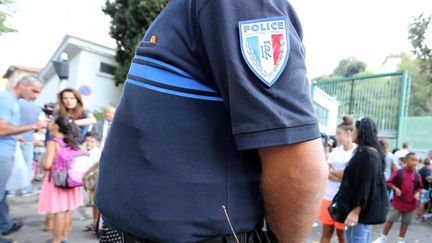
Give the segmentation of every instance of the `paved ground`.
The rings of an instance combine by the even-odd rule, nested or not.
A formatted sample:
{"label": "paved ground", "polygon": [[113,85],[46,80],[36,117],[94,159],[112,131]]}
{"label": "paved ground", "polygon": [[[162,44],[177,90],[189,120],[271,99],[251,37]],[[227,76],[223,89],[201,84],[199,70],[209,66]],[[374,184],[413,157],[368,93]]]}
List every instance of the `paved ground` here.
{"label": "paved ground", "polygon": [[[421,223],[413,223],[409,228],[406,237],[406,243],[432,243],[432,223]],[[321,225],[316,224],[317,226],[313,228],[309,234],[308,239],[304,242],[309,243],[318,243],[321,235],[322,227]],[[400,224],[399,223],[395,223],[392,228],[389,234],[387,243],[396,243],[398,239],[398,236]],[[379,237],[383,229],[383,225],[376,225],[373,229],[372,241]],[[332,243],[338,243],[336,237],[333,237]]]}
{"label": "paved ground", "polygon": [[[49,233],[42,231],[44,216],[36,214],[37,202],[37,196],[33,196],[31,197],[18,197],[8,198],[11,213],[15,218],[22,219],[25,224],[22,229],[15,233],[8,236],[7,238],[18,240],[18,243],[42,243],[51,237]],[[82,231],[83,227],[91,222],[91,207],[83,207],[73,212],[73,228],[69,238],[69,243],[95,243],[99,241],[90,233]],[[432,243],[432,224],[428,223],[416,223],[410,226],[406,239],[406,243]],[[305,243],[314,243],[319,242],[321,231],[321,225],[316,225],[311,231]],[[399,224],[395,224],[389,236],[389,243],[396,243],[399,228]],[[382,229],[382,225],[374,226],[373,235],[373,240],[380,235]],[[336,242],[338,241],[334,238],[332,242]]]}
{"label": "paved ground", "polygon": [[[50,231],[45,233],[42,229],[45,216],[36,214],[38,196],[33,196],[31,197],[18,197],[8,198],[11,213],[14,218],[23,220],[24,226],[19,231],[12,234],[5,238],[13,239],[18,241],[18,243],[43,243],[48,239],[52,238]],[[69,236],[69,243],[94,243],[98,242],[95,236],[88,232],[83,232],[82,229],[91,222],[91,214],[92,212],[90,207],[83,207],[73,211],[73,228]]]}

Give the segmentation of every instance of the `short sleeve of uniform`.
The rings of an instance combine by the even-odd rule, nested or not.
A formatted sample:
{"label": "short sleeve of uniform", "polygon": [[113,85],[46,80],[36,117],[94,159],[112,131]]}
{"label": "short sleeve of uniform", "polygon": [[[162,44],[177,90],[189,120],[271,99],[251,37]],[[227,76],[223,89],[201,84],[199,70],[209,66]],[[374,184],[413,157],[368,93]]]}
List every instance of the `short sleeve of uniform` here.
{"label": "short sleeve of uniform", "polygon": [[12,111],[13,103],[11,99],[9,99],[3,95],[0,95],[0,120],[5,120],[10,121],[12,117]]}
{"label": "short sleeve of uniform", "polygon": [[[306,70],[304,58],[304,50],[301,39],[302,33],[301,27],[295,12],[286,0],[263,1],[259,0],[242,0],[230,1],[208,0],[199,13],[198,18],[199,30],[201,39],[200,46],[203,57],[208,64],[211,75],[220,91],[230,115],[233,133],[239,150],[267,147],[297,143],[320,137],[319,128],[310,97],[310,87],[306,75]],[[286,17],[287,34],[290,43],[288,60],[278,79],[269,87],[259,79],[248,66],[241,53],[239,31],[239,21],[247,21],[275,17]]]}

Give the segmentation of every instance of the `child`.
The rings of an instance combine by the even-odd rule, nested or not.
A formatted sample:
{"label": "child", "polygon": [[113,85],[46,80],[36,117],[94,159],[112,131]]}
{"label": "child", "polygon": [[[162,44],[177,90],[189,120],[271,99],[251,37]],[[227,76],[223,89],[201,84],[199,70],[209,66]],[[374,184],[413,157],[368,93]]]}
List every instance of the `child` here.
{"label": "child", "polygon": [[423,187],[421,179],[415,170],[418,163],[418,158],[414,153],[410,152],[405,156],[405,167],[393,173],[387,182],[387,185],[392,188],[394,192],[394,196],[391,204],[392,208],[389,214],[381,236],[372,243],[383,243],[387,241],[387,236],[392,227],[393,223],[397,221],[400,217],[402,218],[401,223],[398,243],[405,243],[404,238],[408,229],[408,225],[412,223],[414,211],[416,210],[420,196],[420,192]]}
{"label": "child", "polygon": [[[101,155],[102,150],[99,148],[100,142],[100,136],[95,132],[88,132],[85,136],[85,143],[87,151],[88,152],[90,157],[94,160],[96,165],[98,163]],[[95,207],[93,199],[94,199],[94,187],[93,189],[89,189],[89,195],[90,203],[93,208],[93,223],[86,226],[84,230],[86,231],[90,231],[97,232],[98,228],[98,223],[100,215],[99,210]]]}
{"label": "child", "polygon": [[420,205],[418,213],[418,218],[421,220],[425,219],[423,218],[424,214],[428,211],[429,207],[430,197],[430,182],[432,179],[432,169],[431,163],[429,158],[425,158],[424,161],[424,165],[419,171],[419,173],[421,177],[422,183],[424,187],[422,190],[420,197]]}
{"label": "child", "polygon": [[99,162],[99,161],[101,154],[102,151],[100,147],[100,142],[101,140],[99,134],[95,132],[91,131],[89,132],[87,132],[85,136],[85,143],[86,149],[89,155],[95,162],[95,163]]}
{"label": "child", "polygon": [[49,127],[51,138],[48,142],[47,145],[46,157],[43,164],[46,171],[51,171],[46,174],[41,191],[38,206],[38,212],[54,214],[53,235],[53,239],[46,241],[49,243],[67,243],[67,236],[72,223],[71,211],[83,205],[83,196],[82,187],[69,188],[67,189],[56,187],[53,183],[51,176],[54,164],[64,162],[63,154],[66,150],[69,153],[82,153],[79,147],[80,137],[80,129],[71,119],[65,116],[58,116],[55,120]]}

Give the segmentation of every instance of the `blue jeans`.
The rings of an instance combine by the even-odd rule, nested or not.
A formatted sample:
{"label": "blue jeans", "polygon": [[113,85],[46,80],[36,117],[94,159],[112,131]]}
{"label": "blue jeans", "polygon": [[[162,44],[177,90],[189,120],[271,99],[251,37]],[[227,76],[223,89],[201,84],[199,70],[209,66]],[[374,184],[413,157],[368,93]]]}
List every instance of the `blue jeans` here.
{"label": "blue jeans", "polygon": [[9,208],[6,199],[6,193],[4,193],[4,195],[0,202],[0,231],[2,232],[11,229],[12,225],[13,225],[13,221],[10,215],[9,214]]}
{"label": "blue jeans", "polygon": [[347,243],[370,243],[371,241],[371,235],[372,225],[368,225],[359,223],[355,227],[349,228],[345,231],[345,238]]}
{"label": "blue jeans", "polygon": [[0,230],[1,232],[9,230],[12,227],[13,223],[12,219],[9,214],[9,208],[7,204],[6,198],[6,194],[7,195],[5,190],[7,181],[11,173],[14,161],[13,155],[8,157],[9,156],[0,155]]}

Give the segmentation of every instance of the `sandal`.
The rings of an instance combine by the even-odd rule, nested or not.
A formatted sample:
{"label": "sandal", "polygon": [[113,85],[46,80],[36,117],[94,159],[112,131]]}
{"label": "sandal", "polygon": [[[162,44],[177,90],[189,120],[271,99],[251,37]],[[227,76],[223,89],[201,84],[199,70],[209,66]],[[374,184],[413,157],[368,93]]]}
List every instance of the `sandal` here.
{"label": "sandal", "polygon": [[86,226],[85,226],[83,231],[94,231],[95,233],[96,229],[96,226],[92,223],[90,224]]}

